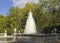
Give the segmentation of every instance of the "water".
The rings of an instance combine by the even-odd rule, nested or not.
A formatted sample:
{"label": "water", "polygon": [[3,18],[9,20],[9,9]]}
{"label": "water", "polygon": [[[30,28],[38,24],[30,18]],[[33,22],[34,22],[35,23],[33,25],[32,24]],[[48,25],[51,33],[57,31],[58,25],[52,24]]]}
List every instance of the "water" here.
{"label": "water", "polygon": [[24,29],[24,34],[35,34],[36,33],[36,29],[35,22],[33,18],[31,10],[30,10],[27,21],[26,22],[25,31]]}
{"label": "water", "polygon": [[7,37],[7,30],[5,30],[5,34],[4,37]]}

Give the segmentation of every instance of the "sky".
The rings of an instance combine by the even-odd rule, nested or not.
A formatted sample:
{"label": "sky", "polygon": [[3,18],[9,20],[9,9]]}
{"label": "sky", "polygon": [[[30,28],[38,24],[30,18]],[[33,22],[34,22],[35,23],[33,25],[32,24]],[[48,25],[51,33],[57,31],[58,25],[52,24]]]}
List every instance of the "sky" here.
{"label": "sky", "polygon": [[39,1],[37,0],[0,0],[0,14],[6,15],[8,11],[11,7],[12,6],[16,7],[17,6],[23,8],[27,2],[33,2],[37,3]]}
{"label": "sky", "polygon": [[0,0],[0,14],[6,15],[7,12],[12,5],[12,2],[8,0]]}

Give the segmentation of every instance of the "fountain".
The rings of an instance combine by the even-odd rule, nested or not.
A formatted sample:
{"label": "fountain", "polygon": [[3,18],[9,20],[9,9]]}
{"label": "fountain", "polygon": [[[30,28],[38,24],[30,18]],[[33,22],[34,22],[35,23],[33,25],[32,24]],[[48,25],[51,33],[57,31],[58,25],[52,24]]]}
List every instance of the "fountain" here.
{"label": "fountain", "polygon": [[7,30],[5,30],[5,34],[4,37],[7,37]]}
{"label": "fountain", "polygon": [[[28,36],[34,36],[35,35],[37,31],[36,30],[35,22],[33,18],[31,10],[29,11],[28,20],[27,18],[25,29],[23,34],[18,34],[17,37],[18,37],[16,41],[16,43],[28,43],[26,42],[31,43],[32,40],[35,41],[33,40],[34,38]],[[25,37],[26,36],[28,37]],[[28,40],[27,41],[27,39],[28,39]]]}
{"label": "fountain", "polygon": [[17,35],[16,31],[17,33],[16,27],[14,30],[13,41],[17,40],[16,39],[16,33]]}
{"label": "fountain", "polygon": [[26,22],[25,31],[24,29],[24,34],[35,34],[36,33],[36,29],[35,22],[33,18],[31,10],[30,10],[28,18]]}
{"label": "fountain", "polygon": [[[30,10],[27,21],[26,20],[26,24],[25,29],[23,34],[19,34],[15,35],[18,36],[14,39],[16,39],[16,42],[14,43],[53,43],[54,41],[54,43],[58,41],[56,40],[57,38],[55,34],[46,34],[48,35],[42,34],[38,34],[36,30],[35,22],[33,18],[31,10]],[[56,32],[56,29],[55,30]]]}

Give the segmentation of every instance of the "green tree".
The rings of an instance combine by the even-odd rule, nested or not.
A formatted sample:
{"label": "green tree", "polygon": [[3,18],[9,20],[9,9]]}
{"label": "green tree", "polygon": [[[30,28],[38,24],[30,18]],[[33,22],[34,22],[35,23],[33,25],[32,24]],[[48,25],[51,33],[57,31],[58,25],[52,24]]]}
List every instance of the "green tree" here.
{"label": "green tree", "polygon": [[5,32],[6,28],[6,17],[2,15],[0,15],[0,32]]}
{"label": "green tree", "polygon": [[[52,18],[51,19],[48,19],[50,16],[48,16],[48,17],[46,16],[48,20],[46,21],[47,22],[45,25],[47,27],[46,25],[49,23],[47,21],[53,21],[50,24],[52,24],[51,27],[53,26],[55,28],[55,26],[57,26],[60,25],[60,23],[59,23],[60,21],[59,18],[60,18],[59,7],[60,7],[60,4],[59,4],[60,3],[60,0],[51,0],[49,1],[49,0],[39,0],[40,1],[40,3],[38,3],[40,7],[41,6],[43,10],[43,15],[46,15],[45,13],[47,12],[48,13],[51,15]],[[43,22],[43,20],[45,19],[44,17],[42,18],[41,22]],[[48,25],[49,27],[50,25]],[[43,23],[42,24],[44,25]],[[53,19],[51,20],[51,19]],[[48,15],[48,14],[47,15]],[[45,23],[45,22],[44,22]]]}
{"label": "green tree", "polygon": [[17,30],[22,29],[20,28],[21,26],[21,18],[23,18],[19,8],[17,7],[15,8],[13,7],[12,6],[8,12],[8,16],[7,14],[8,22],[7,20],[8,23],[7,24],[9,29],[12,30],[11,32],[12,34],[13,30],[15,28],[17,28]]}

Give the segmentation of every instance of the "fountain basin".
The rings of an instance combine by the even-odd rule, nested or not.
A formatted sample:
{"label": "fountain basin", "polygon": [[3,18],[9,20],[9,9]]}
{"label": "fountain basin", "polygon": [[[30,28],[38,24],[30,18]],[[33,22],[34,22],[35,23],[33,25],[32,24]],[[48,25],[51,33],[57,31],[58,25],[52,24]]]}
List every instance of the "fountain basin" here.
{"label": "fountain basin", "polygon": [[19,35],[15,35],[17,36],[16,43],[56,43],[57,41],[56,34],[17,34]]}

